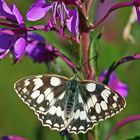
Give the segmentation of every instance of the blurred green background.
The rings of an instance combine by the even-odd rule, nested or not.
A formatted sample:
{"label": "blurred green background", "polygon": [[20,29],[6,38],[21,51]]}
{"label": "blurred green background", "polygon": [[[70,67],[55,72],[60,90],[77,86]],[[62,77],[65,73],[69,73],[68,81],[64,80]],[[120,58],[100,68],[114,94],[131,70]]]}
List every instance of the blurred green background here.
{"label": "blurred green background", "polygon": [[[31,140],[37,140],[36,136],[39,132],[38,133],[39,128],[41,129],[45,140],[55,139],[59,140],[61,138],[58,132],[49,130],[48,128],[41,128],[41,125],[33,111],[28,108],[21,100],[16,94],[13,87],[14,83],[19,79],[30,75],[47,73],[46,66],[43,64],[34,63],[32,60],[24,56],[21,62],[16,64],[17,65],[13,65],[11,60],[8,56],[0,62],[0,136],[7,135],[17,135],[25,137]],[[129,41],[124,41],[122,36],[123,30],[126,24],[129,17],[130,11],[131,13],[131,8],[126,8],[117,11],[109,18],[104,22],[105,27],[105,32],[102,38],[98,49],[100,53],[99,62],[99,73],[106,69],[111,65],[114,60],[119,60],[123,56],[132,55],[130,54],[140,53],[140,26],[137,22],[133,24],[132,29],[132,34],[137,42],[134,44]],[[129,94],[127,98],[127,105],[125,109],[118,115],[112,118],[100,123],[100,127],[106,131],[102,135],[99,131],[98,133],[101,137],[108,133],[113,125],[118,121],[132,115],[136,114],[140,114],[140,61],[133,61],[120,66],[116,71],[120,79],[124,82],[129,86]],[[116,140],[126,140],[127,138],[131,138],[137,135],[140,135],[140,120],[129,124],[120,129],[116,135],[111,139]],[[15,3],[25,17],[26,12],[28,8],[34,0],[27,1],[23,0],[6,0],[8,4]],[[59,63],[61,71],[56,74],[62,74],[66,76],[71,76],[71,72],[67,65],[63,63],[60,59],[55,60]],[[47,41],[52,43],[51,39],[54,34],[46,34]],[[61,43],[61,40],[58,41],[57,38],[52,41],[55,45],[57,41]],[[65,51],[63,47],[64,54],[69,54],[69,52]],[[27,26],[31,24],[31,22],[27,22]],[[93,9],[95,13],[97,7]],[[73,55],[77,56],[73,51]],[[75,47],[71,45],[72,49]]]}

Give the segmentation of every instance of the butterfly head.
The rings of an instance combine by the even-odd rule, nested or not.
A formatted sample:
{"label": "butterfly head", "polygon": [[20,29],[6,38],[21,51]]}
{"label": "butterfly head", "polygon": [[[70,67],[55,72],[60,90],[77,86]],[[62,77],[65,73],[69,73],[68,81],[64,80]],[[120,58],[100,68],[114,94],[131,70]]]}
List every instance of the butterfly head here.
{"label": "butterfly head", "polygon": [[68,86],[71,91],[72,89],[72,92],[76,92],[74,91],[76,90],[79,83],[78,80],[78,78],[72,77],[68,82]]}

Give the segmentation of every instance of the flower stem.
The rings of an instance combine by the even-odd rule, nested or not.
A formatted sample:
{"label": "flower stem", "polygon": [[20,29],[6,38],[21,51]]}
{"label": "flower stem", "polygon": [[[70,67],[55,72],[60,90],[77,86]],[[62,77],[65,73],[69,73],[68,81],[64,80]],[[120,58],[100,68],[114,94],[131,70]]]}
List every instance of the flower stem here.
{"label": "flower stem", "polygon": [[111,132],[109,133],[105,139],[106,140],[110,140],[114,134],[115,132],[116,134],[117,130],[126,125],[129,123],[133,122],[134,121],[139,121],[140,119],[140,114],[135,115],[131,116],[130,116],[119,122],[113,127]]}
{"label": "flower stem", "polygon": [[[88,62],[89,57],[88,56],[89,42],[89,33],[87,32],[82,32],[81,35],[82,49],[83,63],[86,62]],[[86,78],[90,77],[89,76],[90,68],[88,63],[84,65],[84,73]]]}
{"label": "flower stem", "polygon": [[122,2],[115,4],[109,8],[105,15],[98,21],[95,23],[94,24],[94,25],[89,27],[89,30],[94,29],[102,23],[114,10],[125,7],[132,6],[134,5],[134,1],[133,0],[129,2]]}
{"label": "flower stem", "polygon": [[36,134],[35,132],[36,136],[36,140],[44,140],[43,135],[43,126],[39,125],[38,125],[36,129]]}
{"label": "flower stem", "polygon": [[[27,30],[30,31],[42,30],[46,31],[46,25],[35,25],[33,26],[27,27]],[[68,35],[68,34],[63,33],[61,36],[62,36],[75,42],[78,44],[81,42],[76,38],[76,37]],[[52,28],[48,31],[54,31],[60,35],[60,30],[55,27]]]}

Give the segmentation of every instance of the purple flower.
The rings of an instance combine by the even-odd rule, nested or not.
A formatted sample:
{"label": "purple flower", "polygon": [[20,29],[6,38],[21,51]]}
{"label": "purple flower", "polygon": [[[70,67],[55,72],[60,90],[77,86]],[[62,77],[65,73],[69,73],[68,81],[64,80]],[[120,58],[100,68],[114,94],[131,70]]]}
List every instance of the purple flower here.
{"label": "purple flower", "polygon": [[51,45],[46,44],[45,39],[41,36],[39,34],[35,34],[35,33],[30,32],[27,34],[28,38],[28,42],[25,52],[26,55],[34,60],[34,62],[45,63],[47,63],[54,60],[57,57],[59,57],[65,62],[73,69],[76,69],[76,65],[71,62],[70,59],[69,59],[58,50]]}
{"label": "purple flower", "polygon": [[2,137],[2,140],[28,140],[22,137],[16,136],[11,136],[13,135],[9,136],[6,136]]}
{"label": "purple flower", "polygon": [[[112,72],[109,78],[108,86],[110,87],[117,92],[123,97],[126,97],[128,94],[128,86],[127,85],[120,81],[115,72]],[[105,78],[107,71],[104,71],[101,75],[98,80],[101,82],[102,82],[106,79]]]}
{"label": "purple flower", "polygon": [[53,46],[49,45],[48,46],[45,42],[45,39],[37,34],[29,33],[28,36],[28,44],[26,48],[25,53],[28,57],[30,57],[35,61],[33,62],[37,62],[41,63],[42,62],[47,63],[54,60],[57,56],[55,53],[57,51]]}
{"label": "purple flower", "polygon": [[57,0],[53,2],[47,2],[44,0],[38,0],[31,6],[27,13],[27,19],[31,21],[35,21],[40,19],[44,17],[51,9],[53,17],[53,21],[51,20],[53,26],[55,26],[59,18],[60,18],[60,22],[62,29],[66,25],[70,32],[71,32],[75,35],[77,35],[78,31],[79,20],[78,13],[76,9],[70,9],[65,5],[74,4],[72,5],[76,4],[77,1],[73,1],[73,2],[69,0]]}
{"label": "purple flower", "polygon": [[25,26],[23,18],[16,6],[17,5],[12,5],[10,9],[7,4],[3,1],[5,0],[0,0],[0,15],[3,16],[8,19],[8,23],[4,23],[3,21],[3,25],[11,27],[9,28],[11,29],[1,28],[0,31],[0,59],[3,59],[6,55],[10,50],[15,58],[15,62],[20,60],[22,57],[23,56],[26,44],[26,39]]}
{"label": "purple flower", "polygon": [[140,0],[132,0],[134,1],[136,10],[138,22],[140,23]]}

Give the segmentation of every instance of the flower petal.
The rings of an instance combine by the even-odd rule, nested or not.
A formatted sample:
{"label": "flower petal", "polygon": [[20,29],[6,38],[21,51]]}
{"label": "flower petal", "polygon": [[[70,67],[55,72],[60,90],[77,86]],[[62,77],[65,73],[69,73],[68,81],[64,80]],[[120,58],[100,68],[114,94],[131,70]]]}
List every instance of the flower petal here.
{"label": "flower petal", "polygon": [[52,9],[52,5],[50,3],[46,3],[46,1],[44,0],[39,0],[37,1],[32,5],[28,11],[26,16],[28,20],[33,21],[39,20],[40,19],[44,17],[46,13],[50,10],[51,7]]}
{"label": "flower petal", "polygon": [[0,60],[4,58],[10,50],[13,38],[13,32],[9,31],[11,30],[2,29],[4,30],[0,29]]}
{"label": "flower petal", "polygon": [[17,21],[21,27],[25,27],[24,21],[23,17],[16,6],[17,5],[13,5],[12,7],[12,11],[17,20]]}
{"label": "flower petal", "polygon": [[11,10],[5,2],[4,0],[0,0],[0,15],[7,17],[11,19],[15,19],[15,18]]}
{"label": "flower petal", "polygon": [[21,37],[15,42],[14,47],[13,53],[16,59],[16,61],[19,61],[22,57],[25,52],[26,44],[26,39],[23,37]]}
{"label": "flower petal", "polygon": [[14,136],[6,136],[2,137],[2,140],[28,140],[24,138],[23,137],[15,136]]}
{"label": "flower petal", "polygon": [[[128,86],[124,83],[120,81],[115,72],[112,72],[109,78],[108,85],[110,87],[120,94],[122,97],[126,97],[128,94]],[[106,75],[108,71],[106,71],[108,70],[104,71],[101,75],[98,80],[101,82],[103,82],[105,80],[106,76]]]}
{"label": "flower petal", "polygon": [[123,97],[126,97],[128,94],[128,86],[122,82],[120,81],[115,72],[112,72],[112,75],[111,73],[108,85],[116,91]]}
{"label": "flower petal", "polygon": [[27,33],[28,37],[28,41],[38,41],[44,43],[45,43],[45,38],[42,36],[34,32],[29,32]]}
{"label": "flower petal", "polygon": [[50,45],[46,45],[45,43],[42,43],[34,41],[34,42],[28,44],[26,48],[26,55],[30,57],[36,62],[43,63],[41,62],[47,63],[53,60],[54,60],[54,59],[56,56],[54,52],[55,52],[55,48]]}
{"label": "flower petal", "polygon": [[135,9],[136,7],[137,18],[140,25],[140,0],[133,0],[134,1]]}
{"label": "flower petal", "polygon": [[79,19],[78,13],[77,10],[68,10],[69,12],[69,16],[70,18],[66,20],[66,24],[70,32],[71,32],[75,35],[77,35],[78,31]]}

